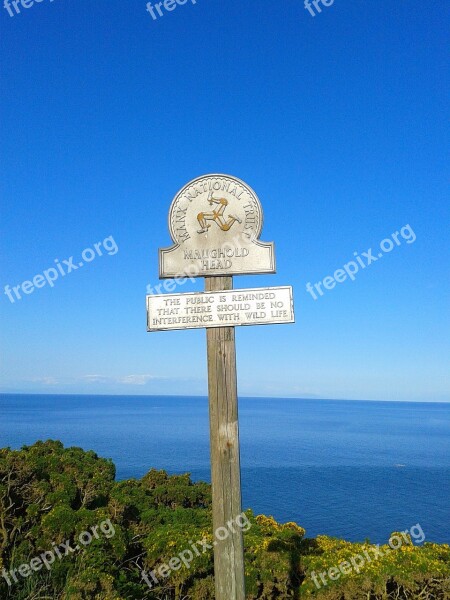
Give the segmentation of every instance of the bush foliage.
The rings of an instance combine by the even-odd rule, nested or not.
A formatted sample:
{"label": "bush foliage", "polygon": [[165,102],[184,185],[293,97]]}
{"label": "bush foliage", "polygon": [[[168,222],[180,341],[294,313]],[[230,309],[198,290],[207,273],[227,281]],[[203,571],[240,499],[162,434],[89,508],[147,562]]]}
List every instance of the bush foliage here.
{"label": "bush foliage", "polygon": [[[204,482],[193,483],[188,475],[170,476],[164,471],[151,470],[143,478],[116,482],[114,463],[78,448],[66,448],[58,441],[46,441],[17,450],[0,449],[0,571],[4,568],[6,574],[70,539],[73,548],[80,534],[109,519],[114,527],[114,536],[95,536],[89,545],[54,562],[49,569],[43,568],[9,585],[5,577],[0,577],[0,598],[18,600],[214,600],[213,558],[211,549],[196,556],[189,569],[184,567],[171,573],[162,586],[150,589],[141,574],[142,570],[151,571],[189,547],[193,541],[212,538],[210,486]],[[315,539],[304,538],[305,531],[294,523],[280,524],[271,518],[246,511],[251,527],[245,534],[246,587],[248,600],[319,598],[325,600],[379,600],[402,599],[444,600],[450,598],[450,546],[427,543],[420,547],[407,544],[364,566],[358,573],[352,572],[317,589],[310,574],[323,572],[363,551],[367,546],[321,536]]]}

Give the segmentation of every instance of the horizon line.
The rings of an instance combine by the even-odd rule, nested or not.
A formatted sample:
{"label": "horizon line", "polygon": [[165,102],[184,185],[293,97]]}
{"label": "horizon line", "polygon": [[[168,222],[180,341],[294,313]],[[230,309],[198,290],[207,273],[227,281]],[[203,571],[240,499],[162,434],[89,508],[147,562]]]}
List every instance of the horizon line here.
{"label": "horizon line", "polygon": [[[237,394],[239,399],[263,399],[286,400],[306,400],[318,402],[324,401],[347,402],[364,402],[405,403],[428,404],[449,404],[450,400],[394,400],[337,398],[313,397],[287,396],[244,395]],[[0,396],[6,395],[17,396],[92,396],[109,397],[113,396],[122,397],[155,398],[153,397],[164,398],[195,398],[208,399],[208,395],[159,394],[134,394],[112,393],[93,393],[89,392],[73,393],[64,392],[60,393],[50,392],[52,393],[42,392],[8,392],[0,391]]]}

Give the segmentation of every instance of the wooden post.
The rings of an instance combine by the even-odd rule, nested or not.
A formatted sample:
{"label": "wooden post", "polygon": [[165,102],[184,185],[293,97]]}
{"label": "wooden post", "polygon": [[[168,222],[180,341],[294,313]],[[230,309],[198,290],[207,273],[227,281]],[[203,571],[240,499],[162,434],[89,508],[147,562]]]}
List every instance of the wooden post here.
{"label": "wooden post", "polygon": [[[215,583],[216,594],[215,600],[245,600],[243,533],[240,527],[229,527],[228,523],[235,520],[242,512],[241,499],[240,458],[238,420],[235,335],[234,327],[207,328],[207,345],[210,427],[211,461],[213,512],[213,524],[214,532],[223,527],[228,531],[227,537],[221,541],[215,536],[214,543]],[[205,277],[205,291],[229,290],[233,288],[232,276],[223,277]]]}

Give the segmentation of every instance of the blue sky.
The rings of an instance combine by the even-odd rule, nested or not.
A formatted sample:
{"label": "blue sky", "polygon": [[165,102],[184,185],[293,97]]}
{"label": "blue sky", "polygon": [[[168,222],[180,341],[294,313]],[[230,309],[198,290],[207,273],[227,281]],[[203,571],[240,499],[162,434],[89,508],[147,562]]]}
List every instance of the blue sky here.
{"label": "blue sky", "polygon": [[[1,387],[3,392],[161,394],[206,394],[206,331],[146,333],[145,286],[158,284],[157,248],[170,244],[166,215],[174,193],[191,178],[210,172],[230,173],[246,181],[258,194],[266,212],[262,240],[276,242],[278,274],[235,277],[235,288],[293,284],[297,324],[237,329],[239,391],[243,395],[394,400],[449,401],[448,161],[446,31],[450,8],[445,2],[366,2],[337,0],[313,18],[300,0],[245,2],[241,0],[196,0],[153,20],[143,0],[99,2],[44,0],[11,17],[3,7],[0,16],[2,64],[1,133],[2,194],[0,307],[2,352]],[[380,242],[409,224],[416,241],[399,238],[399,245],[356,275],[313,299],[305,284],[319,282],[371,247],[377,255]],[[17,286],[74,255],[77,262],[83,250],[111,236],[118,250],[95,258],[90,263],[11,302],[4,286]],[[203,290],[202,279],[178,291]]]}

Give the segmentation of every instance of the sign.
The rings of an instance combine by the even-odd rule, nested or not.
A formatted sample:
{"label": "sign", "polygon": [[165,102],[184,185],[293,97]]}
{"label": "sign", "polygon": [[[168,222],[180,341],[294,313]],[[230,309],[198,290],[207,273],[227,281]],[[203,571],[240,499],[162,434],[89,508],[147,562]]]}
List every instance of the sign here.
{"label": "sign", "polygon": [[[205,292],[196,293],[153,295],[147,296],[147,328],[149,332],[176,329],[206,328],[209,400],[213,528],[215,532],[222,530],[241,513],[241,487],[235,333],[235,326],[295,322],[291,286],[233,290],[233,275],[244,274],[275,273],[274,244],[259,241],[263,223],[262,207],[254,191],[241,180],[227,175],[211,174],[193,179],[177,193],[171,205],[169,215],[169,228],[174,246],[158,250],[160,278],[205,277]],[[243,532],[235,527],[228,537],[214,540],[215,600],[246,600]]]}
{"label": "sign", "polygon": [[276,268],[273,243],[266,243],[259,240],[263,223],[263,211],[257,195],[249,186],[239,179],[224,174],[212,174],[196,178],[184,186],[174,197],[169,212],[169,229],[174,245],[159,251],[159,264],[160,278],[189,277],[268,273],[275,273]]}
{"label": "sign", "polygon": [[294,317],[292,287],[275,287],[194,293],[154,295],[147,296],[147,327],[148,331],[234,326],[293,323]]}

